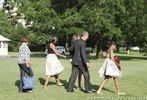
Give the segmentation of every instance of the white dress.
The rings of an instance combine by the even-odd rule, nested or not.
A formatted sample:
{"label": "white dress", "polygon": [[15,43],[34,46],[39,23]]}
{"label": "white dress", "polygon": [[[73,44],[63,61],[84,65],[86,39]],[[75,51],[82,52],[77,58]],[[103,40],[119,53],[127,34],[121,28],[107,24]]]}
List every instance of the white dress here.
{"label": "white dress", "polygon": [[107,58],[105,60],[103,64],[99,70],[99,74],[101,78],[102,77],[106,75],[114,77],[116,77],[120,76],[120,71],[117,66],[114,62],[114,61],[110,59],[108,54],[107,53]]}
{"label": "white dress", "polygon": [[61,73],[64,69],[63,65],[62,65],[55,54],[48,54],[46,57],[46,75],[48,75],[53,76]]}

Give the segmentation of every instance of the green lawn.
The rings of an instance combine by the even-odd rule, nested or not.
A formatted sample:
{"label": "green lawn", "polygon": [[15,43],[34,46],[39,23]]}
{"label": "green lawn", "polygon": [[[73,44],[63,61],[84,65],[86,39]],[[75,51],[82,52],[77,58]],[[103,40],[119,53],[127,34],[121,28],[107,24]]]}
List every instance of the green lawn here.
{"label": "green lawn", "polygon": [[[117,96],[115,86],[114,88],[113,80],[110,80],[107,85],[106,83],[105,90],[102,92],[105,94],[98,96],[94,93],[88,94],[86,94],[79,90],[75,89],[74,88],[75,92],[73,93],[67,93],[64,86],[60,87],[56,86],[54,78],[52,78],[49,86],[47,90],[43,90],[42,86],[44,82],[45,70],[45,56],[43,55],[36,55],[34,54],[32,58],[33,66],[33,70],[35,74],[36,86],[35,92],[33,93],[19,93],[18,90],[19,72],[19,68],[17,64],[17,54],[11,53],[11,57],[0,57],[0,69],[1,67],[0,74],[0,100],[100,100],[98,99],[103,100],[107,99],[108,100],[112,100],[112,98],[118,98],[116,99],[123,98],[134,98],[130,100],[135,100],[135,98],[139,98],[139,97],[144,96],[144,100],[147,100],[147,89],[147,57],[140,57],[134,56],[136,57],[130,56],[125,56],[121,55],[122,61],[121,63],[123,67],[123,76],[120,80],[120,82],[122,89],[126,92],[126,96]],[[91,65],[90,72],[92,87],[93,88],[97,90],[102,79],[103,78],[100,78],[98,74],[98,70],[102,64],[104,60],[105,59],[95,59],[91,56],[90,59]],[[66,86],[71,72],[71,66],[69,60],[70,59],[60,59],[65,68],[64,72],[60,75],[60,77]],[[120,100],[124,100],[126,99],[122,99]],[[76,84],[77,86],[77,81]]]}

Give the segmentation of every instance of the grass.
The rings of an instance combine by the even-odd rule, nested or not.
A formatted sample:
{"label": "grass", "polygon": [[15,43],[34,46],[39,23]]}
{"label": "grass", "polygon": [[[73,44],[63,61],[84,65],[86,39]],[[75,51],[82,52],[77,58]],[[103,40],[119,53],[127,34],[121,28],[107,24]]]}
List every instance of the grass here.
{"label": "grass", "polygon": [[[79,90],[75,89],[74,88],[75,92],[73,93],[67,93],[64,86],[60,87],[56,86],[55,79],[53,78],[51,79],[50,84],[47,90],[43,90],[42,85],[44,84],[45,66],[45,55],[37,55],[33,54],[32,60],[33,64],[33,70],[35,74],[36,88],[34,93],[19,93],[18,91],[19,77],[19,68],[17,64],[17,53],[13,53],[9,54],[12,56],[8,57],[0,57],[0,69],[1,67],[0,74],[0,100],[99,100],[99,98],[105,98],[100,100],[105,100],[107,97],[107,100],[113,100],[109,98],[119,98],[132,98],[130,97],[136,98],[143,97],[143,96],[147,99],[147,88],[147,79],[146,75],[147,71],[147,62],[146,64],[147,59],[146,57],[128,56],[120,55],[122,59],[121,63],[123,67],[123,76],[120,80],[121,87],[127,94],[124,96],[117,96],[116,94],[116,90],[113,83],[113,80],[110,80],[105,86],[103,91],[103,95],[98,96],[94,93],[90,94],[86,94]],[[102,81],[102,77],[101,79],[98,74],[98,70],[102,64],[104,60],[105,59],[98,59],[90,58],[91,65],[90,72],[92,87],[93,88],[97,90],[101,81]],[[64,65],[65,69],[63,73],[59,76],[64,84],[67,85],[70,76],[71,70],[71,66],[69,60],[70,59],[60,59],[61,63]],[[77,81],[76,84],[74,85],[77,85]]]}

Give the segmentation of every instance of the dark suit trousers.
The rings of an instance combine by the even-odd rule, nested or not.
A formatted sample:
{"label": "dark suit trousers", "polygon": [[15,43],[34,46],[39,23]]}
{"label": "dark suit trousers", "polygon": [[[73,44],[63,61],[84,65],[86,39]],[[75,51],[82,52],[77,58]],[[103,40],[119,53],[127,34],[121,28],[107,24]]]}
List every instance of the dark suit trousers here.
{"label": "dark suit trousers", "polygon": [[25,65],[27,64],[18,64],[20,69],[20,81],[19,88],[19,92],[25,92],[25,90],[23,90],[23,79],[22,81],[23,76],[27,75],[25,74],[32,76],[33,76],[33,72],[31,68],[29,66],[29,68]]}
{"label": "dark suit trousers", "polygon": [[73,91],[73,89],[77,76],[77,74],[78,76],[80,71],[81,71],[84,77],[84,79],[85,91],[87,91],[91,90],[90,77],[89,73],[88,68],[81,65],[73,65],[72,71],[69,81],[68,87],[68,91]]}

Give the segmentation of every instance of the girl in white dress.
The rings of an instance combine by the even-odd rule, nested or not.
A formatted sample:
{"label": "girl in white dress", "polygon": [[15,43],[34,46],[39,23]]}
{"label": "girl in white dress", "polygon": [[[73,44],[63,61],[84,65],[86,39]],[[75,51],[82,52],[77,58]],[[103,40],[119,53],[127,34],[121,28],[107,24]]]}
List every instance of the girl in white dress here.
{"label": "girl in white dress", "polygon": [[126,92],[121,92],[120,88],[119,83],[118,77],[120,76],[120,71],[117,66],[119,66],[119,65],[114,59],[114,55],[113,51],[116,49],[116,45],[115,42],[112,42],[110,47],[107,52],[107,57],[104,62],[102,66],[99,70],[100,77],[104,77],[103,76],[105,77],[100,86],[98,90],[97,89],[97,94],[102,94],[102,92],[101,92],[104,85],[108,82],[109,78],[113,78],[114,80],[115,86],[117,90],[118,95],[124,95],[125,93]]}
{"label": "girl in white dress", "polygon": [[59,77],[59,75],[64,69],[63,65],[61,64],[57,57],[57,55],[62,57],[66,58],[66,56],[60,54],[56,48],[55,49],[55,45],[57,41],[57,37],[56,36],[52,36],[49,38],[49,42],[47,46],[47,51],[48,53],[46,57],[46,78],[45,83],[43,87],[45,89],[47,88],[50,77],[52,76],[56,77],[55,78],[58,86],[64,85],[60,82],[58,75]]}

